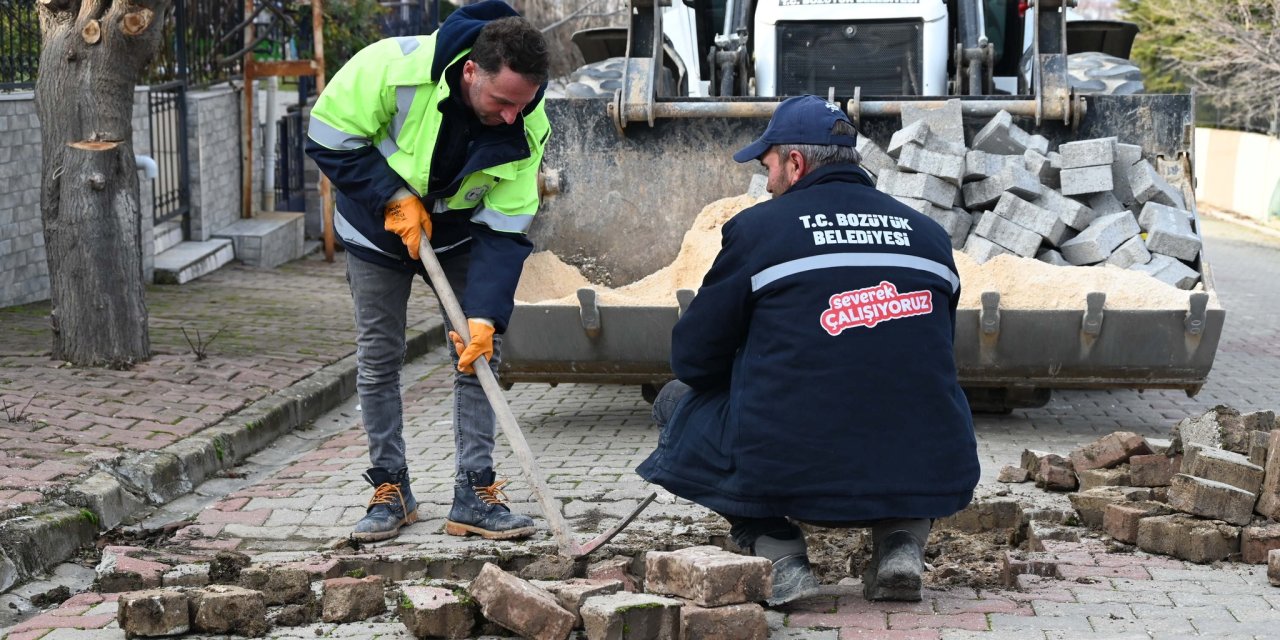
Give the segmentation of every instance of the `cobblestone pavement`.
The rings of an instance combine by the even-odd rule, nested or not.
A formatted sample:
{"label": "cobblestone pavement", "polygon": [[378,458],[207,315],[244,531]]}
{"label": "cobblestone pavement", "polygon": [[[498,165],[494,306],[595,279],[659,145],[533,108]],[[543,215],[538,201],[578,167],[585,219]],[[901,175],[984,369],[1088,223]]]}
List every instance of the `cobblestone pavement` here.
{"label": "cobblestone pavement", "polygon": [[[191,518],[173,537],[190,549],[237,549],[263,562],[302,562],[321,575],[357,566],[395,578],[472,574],[485,559],[510,563],[555,550],[545,531],[528,541],[491,543],[445,536],[441,526],[449,504],[453,470],[448,364],[441,348],[413,361],[405,370],[406,435],[422,521],[405,529],[396,541],[355,550],[339,545],[362,512],[370,490],[358,476],[368,463],[356,399],[349,400],[306,429],[292,433],[246,461],[238,473],[214,479],[151,516],[150,525]],[[821,596],[769,613],[772,638],[984,638],[1077,638],[1278,637],[1280,591],[1267,584],[1264,567],[1239,564],[1197,565],[1155,555],[1107,553],[1096,541],[1076,543],[1047,541],[1046,549],[1058,559],[1065,581],[1020,577],[1018,589],[929,591],[922,603],[866,603],[856,578],[825,587]],[[1023,447],[1065,451],[1119,428],[1164,438],[1177,420],[1223,402],[1243,410],[1280,409],[1280,303],[1275,298],[1280,277],[1280,242],[1210,220],[1205,235],[1223,305],[1228,309],[1227,327],[1210,380],[1197,398],[1170,391],[1078,391],[1058,393],[1045,408],[977,418],[984,484],[990,485],[1001,465],[1015,463]],[[581,538],[605,529],[649,491],[631,471],[657,443],[646,405],[634,387],[569,385],[515,385],[507,396],[554,494],[568,500],[564,513]],[[695,545],[725,532],[723,525],[701,508],[665,494],[601,554],[642,550],[657,537]],[[10,639],[123,638],[115,624],[113,596],[85,593],[6,630]],[[272,631],[272,638],[408,638],[401,624],[391,618],[345,625],[322,624]],[[497,464],[501,473],[512,478],[515,509],[538,513],[516,462],[500,437]],[[322,347],[334,334],[342,345],[347,337],[336,325],[317,329],[315,344]],[[331,273],[326,285],[346,291]],[[325,269],[310,261],[293,269]],[[224,277],[248,277],[239,269]]]}

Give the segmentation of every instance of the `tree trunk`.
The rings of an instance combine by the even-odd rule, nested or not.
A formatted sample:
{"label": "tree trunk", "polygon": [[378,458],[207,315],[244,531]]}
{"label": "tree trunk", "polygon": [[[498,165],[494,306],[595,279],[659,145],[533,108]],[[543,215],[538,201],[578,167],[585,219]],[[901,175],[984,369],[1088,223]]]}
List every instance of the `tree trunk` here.
{"label": "tree trunk", "polygon": [[53,357],[84,366],[125,367],[150,357],[142,265],[138,175],[131,142],[134,88],[162,40],[162,28],[171,0],[38,0],[43,44],[35,96],[42,134],[42,174],[41,209],[52,295]]}

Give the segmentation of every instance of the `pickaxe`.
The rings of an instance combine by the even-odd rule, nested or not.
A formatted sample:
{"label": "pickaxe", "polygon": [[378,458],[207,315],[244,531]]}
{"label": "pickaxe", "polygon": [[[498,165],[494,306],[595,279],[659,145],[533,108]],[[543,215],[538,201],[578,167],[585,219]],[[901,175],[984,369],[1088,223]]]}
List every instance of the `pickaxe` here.
{"label": "pickaxe", "polygon": [[[572,558],[585,556],[613,538],[656,498],[656,493],[652,493],[618,524],[585,544],[580,545],[572,537],[562,513],[562,504],[551,495],[529,447],[485,356],[480,356],[474,364],[475,373],[495,414],[496,419],[514,452],[526,476],[530,479],[534,494],[543,512],[562,555]],[[466,317],[426,237],[420,242],[420,257],[434,290],[444,309],[450,324],[466,343],[470,338]]]}

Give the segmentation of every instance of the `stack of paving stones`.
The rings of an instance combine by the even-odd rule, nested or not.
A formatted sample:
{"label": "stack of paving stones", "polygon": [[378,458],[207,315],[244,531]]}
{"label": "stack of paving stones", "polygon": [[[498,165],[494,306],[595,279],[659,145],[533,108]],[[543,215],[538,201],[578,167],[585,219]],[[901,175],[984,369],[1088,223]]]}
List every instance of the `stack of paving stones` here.
{"label": "stack of paving stones", "polygon": [[[1141,550],[1198,563],[1229,561],[1268,565],[1268,577],[1272,585],[1280,586],[1280,461],[1280,422],[1272,410],[1243,414],[1230,407],[1218,406],[1201,416],[1186,418],[1174,427],[1172,440],[1149,439],[1130,432],[1114,432],[1065,456],[1030,449],[1023,452],[1021,466],[1005,466],[998,479],[1003,482],[1032,482],[1047,490],[1074,492],[1068,496],[1075,511],[1074,523],[1100,529],[1115,542],[1136,546]],[[1019,555],[1006,560],[1006,574],[1028,573],[1050,576],[1052,563],[1038,561],[1036,556]],[[1078,534],[1064,533],[1063,528],[1037,527],[1034,521],[1027,535],[1031,551],[1044,550],[1037,540],[1079,540]]]}
{"label": "stack of paving stones", "polygon": [[877,187],[939,223],[951,237],[953,248],[963,251],[980,263],[1006,253],[1061,266],[1111,266],[1139,271],[1180,289],[1192,289],[1200,279],[1196,261],[1202,246],[1195,219],[1180,190],[1169,183],[1143,154],[1142,148],[1110,137],[1063,143],[1054,151],[1046,137],[1029,134],[1015,124],[1008,112],[1000,112],[966,142],[959,99],[950,101],[940,110],[904,109],[903,128],[894,134],[886,150],[861,135],[858,140],[864,167],[877,176]]}

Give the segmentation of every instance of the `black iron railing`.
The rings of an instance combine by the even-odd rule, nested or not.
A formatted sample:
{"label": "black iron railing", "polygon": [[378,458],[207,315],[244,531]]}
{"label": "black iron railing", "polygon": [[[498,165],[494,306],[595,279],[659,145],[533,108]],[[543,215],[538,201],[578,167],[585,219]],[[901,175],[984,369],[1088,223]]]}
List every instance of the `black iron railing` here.
{"label": "black iron railing", "polygon": [[180,80],[152,86],[149,95],[150,134],[152,155],[158,166],[158,174],[153,184],[153,216],[155,225],[181,216],[185,227],[190,207],[190,183],[188,157],[185,84]]}
{"label": "black iron railing", "polygon": [[34,0],[0,0],[0,90],[7,90],[28,88],[34,85],[39,59],[41,37],[36,4]]}
{"label": "black iron railing", "polygon": [[275,190],[275,209],[279,211],[306,211],[303,161],[305,128],[301,110],[293,110],[281,118],[277,123],[277,152]]}

